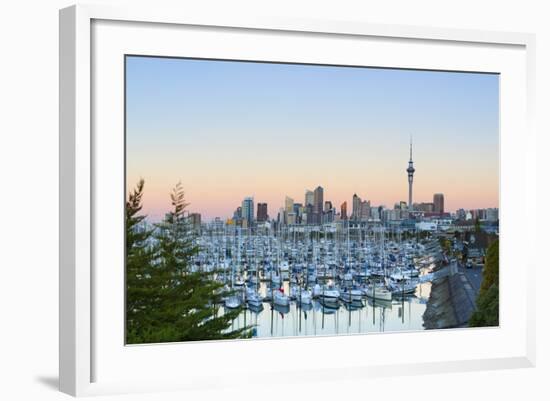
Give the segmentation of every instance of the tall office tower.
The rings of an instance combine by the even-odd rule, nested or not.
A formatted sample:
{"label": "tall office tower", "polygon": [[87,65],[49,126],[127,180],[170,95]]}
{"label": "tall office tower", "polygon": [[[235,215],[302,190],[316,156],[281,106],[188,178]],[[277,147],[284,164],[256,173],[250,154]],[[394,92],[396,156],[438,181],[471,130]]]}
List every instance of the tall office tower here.
{"label": "tall office tower", "polygon": [[434,212],[439,213],[444,213],[444,195],[441,193],[437,193],[433,195]]}
{"label": "tall office tower", "polygon": [[306,224],[314,224],[315,222],[315,215],[313,211],[313,206],[312,204],[308,204],[305,208],[305,220]]}
{"label": "tall office tower", "polygon": [[362,201],[361,203],[360,201],[359,220],[368,220],[368,219],[370,216],[370,207],[371,209],[370,201]]}
{"label": "tall office tower", "polygon": [[323,210],[325,213],[330,211],[333,208],[332,203],[331,201],[325,201],[324,204],[324,208]]}
{"label": "tall office tower", "polygon": [[283,224],[284,224],[284,208],[280,207],[278,212],[277,215],[277,220],[276,218],[277,223],[279,226]]}
{"label": "tall office tower", "polygon": [[304,206],[306,207],[309,205],[313,206],[314,204],[314,192],[309,190],[306,190],[305,195],[305,201]]}
{"label": "tall office tower", "polygon": [[301,203],[294,203],[293,206],[293,211],[296,215],[296,223],[299,224],[301,223],[303,211],[303,208]]}
{"label": "tall office tower", "polygon": [[293,210],[294,200],[291,198],[287,196],[285,198],[285,211],[286,213],[290,213],[294,211]]}
{"label": "tall office tower", "polygon": [[314,212],[316,216],[315,219],[317,224],[321,223],[322,221],[323,205],[323,188],[319,185],[314,191]]}
{"label": "tall office tower", "polygon": [[240,221],[242,218],[242,208],[240,205],[234,212],[233,216],[233,220],[238,221]]}
{"label": "tall office tower", "polygon": [[259,222],[264,222],[268,220],[267,207],[267,203],[258,203],[257,206],[257,216],[256,220]]}
{"label": "tall office tower", "polygon": [[199,230],[201,226],[201,214],[199,213],[190,213],[189,216],[189,220],[191,225],[194,230]]}
{"label": "tall office tower", "polygon": [[341,208],[340,214],[340,218],[343,220],[347,220],[347,203],[345,200],[341,205],[340,210]]}
{"label": "tall office tower", "polygon": [[242,202],[241,208],[242,212],[242,217],[243,221],[246,221],[246,227],[252,227],[252,226],[254,219],[254,202],[253,197],[246,197]]}
{"label": "tall office tower", "polygon": [[410,158],[406,172],[407,170],[409,188],[408,197],[408,202],[409,210],[412,210],[413,184],[413,177],[415,170],[413,165],[412,154],[412,138],[411,136],[410,147]]}
{"label": "tall office tower", "polygon": [[352,210],[351,219],[354,220],[358,220],[361,213],[361,198],[355,194],[354,193],[352,200]]}

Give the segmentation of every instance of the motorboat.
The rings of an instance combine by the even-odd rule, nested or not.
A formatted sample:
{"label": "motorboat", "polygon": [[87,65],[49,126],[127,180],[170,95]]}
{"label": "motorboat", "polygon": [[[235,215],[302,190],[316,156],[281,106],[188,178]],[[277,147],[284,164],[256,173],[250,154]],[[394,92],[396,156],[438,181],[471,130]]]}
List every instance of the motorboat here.
{"label": "motorboat", "polygon": [[391,301],[392,297],[392,292],[384,285],[370,285],[372,286],[368,286],[363,290],[366,296],[370,298],[375,299],[386,301]]}

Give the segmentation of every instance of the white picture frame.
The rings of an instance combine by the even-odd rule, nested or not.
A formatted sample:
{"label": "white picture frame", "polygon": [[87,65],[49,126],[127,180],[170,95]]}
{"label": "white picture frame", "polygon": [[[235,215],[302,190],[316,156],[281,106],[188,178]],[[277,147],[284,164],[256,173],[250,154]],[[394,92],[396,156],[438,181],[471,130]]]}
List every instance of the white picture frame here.
{"label": "white picture frame", "polygon": [[[420,360],[413,353],[393,358],[386,363],[374,354],[371,361],[331,361],[330,367],[315,360],[303,368],[287,370],[281,365],[255,372],[258,381],[266,373],[291,380],[298,370],[301,381],[349,377],[358,378],[392,374],[423,373],[535,366],[534,309],[526,307],[535,299],[533,278],[535,267],[533,245],[513,234],[526,224],[533,225],[536,214],[535,207],[526,205],[535,197],[535,140],[532,122],[534,79],[534,36],[530,34],[380,25],[357,22],[301,20],[271,18],[242,20],[213,15],[188,15],[181,11],[169,11],[152,8],[117,8],[79,5],[60,10],[60,368],[60,390],[73,395],[84,395],[174,389],[199,389],[208,387],[207,377],[215,378],[219,386],[234,386],[231,377],[224,378],[214,371],[207,373],[208,366],[186,369],[176,375],[155,375],[150,372],[145,377],[116,375],[122,362],[130,366],[143,361],[144,365],[156,366],[163,360],[168,368],[179,346],[190,356],[200,352],[211,352],[231,358],[244,353],[264,354],[269,359],[297,345],[310,357],[318,340],[326,347],[358,346],[363,341],[382,341],[389,336],[396,342],[417,341],[427,335],[435,345],[451,341],[456,353]],[[480,58],[491,48],[503,58],[487,56],[486,67],[480,71],[503,72],[507,80],[501,98],[501,112],[507,113],[501,120],[501,231],[509,243],[516,242],[519,250],[504,251],[508,260],[515,261],[523,254],[521,274],[512,282],[506,274],[506,260],[502,262],[503,289],[501,307],[513,308],[514,325],[505,320],[498,329],[455,330],[370,336],[351,336],[317,339],[289,339],[247,342],[238,341],[187,345],[154,345],[125,348],[120,333],[106,333],[109,320],[120,317],[120,310],[108,316],[102,312],[105,304],[117,299],[113,292],[124,291],[115,277],[112,288],[103,286],[106,276],[94,270],[102,257],[97,251],[98,231],[105,227],[101,219],[104,208],[99,193],[105,193],[108,186],[101,178],[109,159],[116,165],[124,156],[107,140],[94,138],[94,133],[101,125],[102,107],[119,108],[120,93],[114,95],[111,102],[97,102],[103,90],[93,86],[92,77],[125,52],[140,38],[140,30],[152,28],[137,46],[149,54],[173,55],[169,42],[161,47],[159,39],[191,27],[214,37],[228,39],[233,32],[243,37],[261,35],[277,49],[278,35],[295,36],[296,54],[310,38],[321,37],[327,42],[337,37],[339,41],[382,40],[389,46],[394,42],[405,41],[406,46],[435,46],[445,55],[446,46],[454,46],[449,55],[477,50]],[[387,66],[401,68],[449,69],[449,59],[438,61],[434,58],[412,65],[405,63],[403,54],[394,54],[385,61]],[[462,337],[470,341],[493,341],[495,348],[483,353],[482,347],[460,358]],[[454,66],[456,70],[472,70],[479,61],[470,56]],[[339,57],[352,63],[351,50],[343,50]],[[119,356],[107,347],[108,342],[121,347]],[[114,366],[113,371],[103,374],[102,369],[107,364]],[[108,122],[116,132],[120,120]],[[513,285],[515,293],[504,292]],[[112,201],[122,208],[120,199]],[[522,135],[512,135],[513,129]],[[519,300],[512,304],[511,296]],[[281,55],[283,61],[290,56]]]}

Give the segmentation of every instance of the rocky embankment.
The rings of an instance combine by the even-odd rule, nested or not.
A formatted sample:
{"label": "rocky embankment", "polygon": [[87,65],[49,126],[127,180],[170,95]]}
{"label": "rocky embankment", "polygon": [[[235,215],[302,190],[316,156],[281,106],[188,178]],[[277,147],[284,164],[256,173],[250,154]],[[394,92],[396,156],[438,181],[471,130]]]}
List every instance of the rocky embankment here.
{"label": "rocky embankment", "polygon": [[474,302],[466,289],[467,281],[463,274],[456,273],[433,280],[429,299],[423,316],[425,329],[438,329],[464,327],[468,326],[468,321],[475,308]]}

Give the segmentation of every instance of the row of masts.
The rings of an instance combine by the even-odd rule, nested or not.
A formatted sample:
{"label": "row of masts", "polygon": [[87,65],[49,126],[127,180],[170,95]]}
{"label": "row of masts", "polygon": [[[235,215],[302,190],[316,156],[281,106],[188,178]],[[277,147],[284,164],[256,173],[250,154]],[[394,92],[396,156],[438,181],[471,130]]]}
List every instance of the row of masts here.
{"label": "row of masts", "polygon": [[[259,306],[265,301],[287,307],[292,299],[300,303],[309,303],[315,298],[328,305],[337,307],[340,302],[348,303],[361,302],[363,297],[388,301],[393,297],[414,294],[419,283],[418,277],[422,267],[421,263],[415,264],[426,247],[414,238],[403,241],[396,241],[387,236],[383,227],[353,238],[349,233],[344,241],[318,236],[307,236],[307,240],[297,241],[295,236],[267,235],[231,235],[204,235],[198,238],[201,252],[195,259],[196,268],[219,271],[218,278],[231,289],[238,288],[239,292],[225,303],[229,307],[237,307],[248,301],[249,306]],[[259,281],[268,282],[267,290],[263,294],[259,294]],[[282,284],[287,281],[289,285],[286,293]]]}

